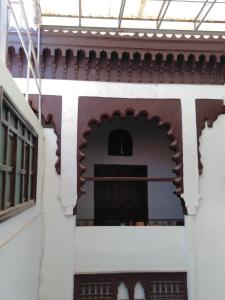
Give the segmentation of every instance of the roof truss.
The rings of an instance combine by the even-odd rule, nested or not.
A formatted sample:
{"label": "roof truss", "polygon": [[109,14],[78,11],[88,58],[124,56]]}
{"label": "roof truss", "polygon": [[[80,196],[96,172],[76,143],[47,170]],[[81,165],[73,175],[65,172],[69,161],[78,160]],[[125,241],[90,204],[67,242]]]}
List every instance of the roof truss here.
{"label": "roof truss", "polygon": [[[101,9],[96,8],[96,5],[93,10],[89,6],[89,14],[85,13],[83,8],[87,7],[87,3],[93,3],[86,0],[70,0],[78,4],[78,9],[77,13],[71,12],[67,14],[63,13],[57,13],[54,9],[54,5],[50,6],[50,9],[46,10],[42,9],[42,29],[58,29],[80,31],[100,31],[146,33],[171,33],[202,34],[208,34],[225,35],[225,17],[221,16],[220,11],[225,10],[225,0],[136,0],[136,12],[129,13],[129,9],[133,3],[129,0],[118,0],[118,15],[110,15],[110,5],[107,7],[108,14],[101,13]],[[187,6],[188,4],[191,11],[191,6],[196,7],[191,16],[185,17],[185,9],[181,9],[182,5]],[[59,19],[71,18],[71,25],[67,23],[67,26],[59,25]],[[104,5],[110,1],[99,2],[99,6]],[[43,5],[47,0],[41,0]],[[87,20],[92,24],[87,26]],[[176,5],[179,7],[176,11]]]}

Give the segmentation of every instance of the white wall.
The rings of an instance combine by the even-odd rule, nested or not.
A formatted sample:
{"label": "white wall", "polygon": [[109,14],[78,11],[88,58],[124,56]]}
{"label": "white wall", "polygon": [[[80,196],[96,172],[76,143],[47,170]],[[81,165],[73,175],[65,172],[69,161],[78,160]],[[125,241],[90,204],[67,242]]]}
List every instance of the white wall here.
{"label": "white wall", "polygon": [[41,283],[39,296],[39,300],[48,300],[55,299],[53,300],[72,299],[73,289],[74,262],[73,264],[75,250],[74,247],[75,217],[65,217],[63,208],[59,200],[60,186],[60,176],[57,175],[55,168],[55,163],[58,157],[55,155],[56,147],[56,137],[52,129],[45,129],[45,161],[47,162],[45,166],[45,174],[43,198],[43,213],[45,228],[43,261],[42,266]]}
{"label": "white wall", "polygon": [[0,42],[1,40],[0,47],[0,58],[5,64],[6,58],[6,43],[7,37],[8,23],[7,16],[8,18],[7,7],[7,1],[5,0],[1,0],[0,3]]}
{"label": "white wall", "polygon": [[0,300],[36,300],[38,296],[40,270],[43,241],[43,237],[42,200],[42,182],[44,162],[44,154],[43,150],[44,146],[43,131],[37,119],[22,95],[8,71],[0,59],[0,66],[1,72],[0,79],[0,83],[13,101],[15,105],[22,114],[30,123],[38,134],[39,138],[37,194],[35,206],[1,223],[0,224]]}
{"label": "white wall", "polygon": [[[151,123],[147,122],[143,117],[136,119],[128,117],[122,121],[118,116],[112,121],[103,121],[100,126],[93,126],[91,134],[87,137],[88,145],[84,150],[86,157],[82,164],[87,168],[84,176],[94,176],[94,164],[111,164],[134,165],[147,165],[148,177],[176,177],[172,171],[175,165],[171,158],[175,153],[168,148],[171,142],[166,135],[166,130],[158,128]],[[149,219],[183,219],[183,214],[180,199],[173,194],[176,188],[172,183],[165,182],[163,183],[148,182],[148,211]],[[108,156],[108,137],[111,131],[119,128],[125,129],[131,134],[133,141],[133,152],[132,156]],[[81,197],[78,202],[78,210],[77,219],[94,219],[94,184],[89,182],[84,185],[86,194]]]}
{"label": "white wall", "polygon": [[[62,95],[63,101],[62,141],[62,170],[61,193],[61,198],[66,214],[72,214],[74,205],[76,201],[75,194],[76,196],[76,168],[77,116],[78,100],[79,96],[115,97],[122,98],[138,98],[169,99],[177,98],[181,100],[183,125],[182,123],[183,138],[184,184],[184,198],[190,213],[194,213],[199,203],[199,192],[198,183],[199,179],[198,172],[197,139],[196,131],[195,98],[217,99],[225,99],[224,86],[208,85],[203,85],[149,84],[115,83],[101,82],[70,81],[44,79],[42,82],[42,90],[43,94]],[[15,79],[22,91],[26,90],[26,79]],[[36,93],[36,89],[34,83],[30,81],[30,93]]]}
{"label": "white wall", "polygon": [[224,284],[225,272],[225,201],[224,197],[225,193],[225,117],[221,115],[212,128],[207,128],[203,133],[201,140],[201,152],[203,164],[203,173],[200,179],[200,192],[201,196],[200,205],[196,217],[196,235],[197,273],[198,291],[197,298],[208,300],[212,299],[223,300],[225,297],[225,286]]}
{"label": "white wall", "polygon": [[[225,259],[224,230],[225,226],[224,209],[224,184],[225,172],[223,164],[225,151],[224,124],[224,116],[221,116],[212,129],[206,129],[201,140],[201,148],[204,170],[199,183],[196,133],[195,98],[225,99],[225,91],[223,86],[195,85],[134,84],[49,80],[42,80],[43,94],[62,95],[63,101],[62,148],[62,170],[61,181],[55,181],[50,172],[45,182],[53,180],[55,189],[60,186],[60,191],[62,207],[60,206],[55,192],[51,194],[51,198],[45,195],[45,199],[58,206],[57,227],[54,226],[56,217],[51,216],[52,205],[46,207],[46,220],[48,217],[48,235],[52,237],[52,241],[48,245],[46,260],[44,261],[42,275],[42,300],[58,299],[58,295],[64,295],[63,299],[72,300],[72,295],[66,292],[66,287],[72,289],[71,274],[78,270],[87,270],[84,260],[89,260],[92,255],[99,258],[103,251],[101,245],[96,245],[95,252],[91,252],[92,242],[91,228],[74,228],[74,223],[69,221],[65,215],[72,214],[72,209],[76,202],[76,139],[77,105],[79,96],[123,97],[128,98],[181,98],[183,121],[184,197],[189,213],[184,230],[184,254],[180,255],[180,263],[174,261],[173,270],[182,269],[188,271],[188,280],[189,300],[223,300],[225,296],[225,289],[222,281],[225,276]],[[108,238],[104,245],[108,251],[109,258],[116,251],[110,247],[113,241]],[[60,261],[59,265],[64,268],[62,273],[54,270],[58,260],[63,260],[67,256],[65,265]],[[108,262],[98,260],[98,267],[107,272]],[[162,257],[161,248],[153,253],[157,263]],[[48,296],[47,285],[54,286],[54,295]],[[150,250],[145,253],[145,260],[152,260],[153,254]],[[16,80],[24,91],[26,86],[24,79]],[[143,261],[136,261],[135,269],[143,269]],[[92,239],[96,241],[101,238],[97,230]],[[81,230],[87,230],[88,234],[82,235]],[[130,252],[131,250],[124,246],[123,251]],[[54,144],[53,140],[48,137],[49,143]],[[73,252],[70,257],[68,248]],[[31,92],[35,90],[31,83]],[[80,260],[75,253],[80,253]],[[46,193],[50,192],[46,188]],[[55,272],[51,271],[52,267]],[[79,243],[75,242],[79,239]]]}
{"label": "white wall", "polygon": [[131,227],[123,226],[117,227],[77,227],[75,241],[76,245],[75,260],[75,273],[90,273],[113,272],[127,272],[176,271],[186,271],[184,243],[184,227],[172,227],[168,226],[158,227]]}
{"label": "white wall", "polygon": [[[15,222],[11,220],[4,224],[0,224],[2,234],[3,230],[5,233],[9,231],[9,226],[13,225],[9,241],[9,239],[5,239],[1,240],[0,257],[0,299],[9,300],[37,300],[39,285],[40,267],[43,241],[42,230],[42,220],[40,215],[35,217],[31,220],[30,219],[31,212],[25,212],[23,217],[26,219],[26,225],[23,221],[25,229],[18,226],[20,222]],[[14,218],[22,218],[15,216]]]}

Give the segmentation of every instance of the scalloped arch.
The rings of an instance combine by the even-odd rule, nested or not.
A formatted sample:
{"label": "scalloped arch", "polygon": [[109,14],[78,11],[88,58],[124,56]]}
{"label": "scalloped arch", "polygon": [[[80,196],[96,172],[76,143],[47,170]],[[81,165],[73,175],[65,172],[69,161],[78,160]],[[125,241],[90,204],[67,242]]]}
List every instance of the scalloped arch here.
{"label": "scalloped arch", "polygon": [[[62,97],[60,96],[46,95],[42,95],[41,107],[42,115],[42,120],[43,126],[47,125],[54,129],[54,133],[56,134],[57,138],[56,144],[57,144],[56,154],[58,158],[55,164],[55,168],[58,175],[62,174],[61,173],[61,133],[62,111]],[[33,111],[37,114],[38,112],[38,95],[32,94],[29,95],[29,99],[28,101]]]}
{"label": "scalloped arch", "polygon": [[134,99],[112,98],[88,97],[79,97],[78,112],[77,159],[77,185],[78,197],[85,193],[83,186],[85,182],[83,175],[85,168],[82,162],[85,158],[85,153],[83,149],[87,144],[86,135],[91,132],[91,123],[101,124],[102,118],[112,119],[116,113],[120,115],[121,118],[126,118],[127,113],[131,113],[135,118],[144,112],[148,120],[155,120],[158,127],[165,126],[167,131],[167,135],[171,141],[170,145],[170,149],[174,151],[174,155],[171,157],[176,165],[173,170],[176,175],[173,183],[176,187],[176,194],[181,197],[183,190],[183,153],[181,107],[180,100],[178,99]]}
{"label": "scalloped arch", "polygon": [[225,108],[224,101],[219,99],[197,99],[195,100],[196,112],[196,118],[197,132],[198,152],[198,163],[199,173],[201,176],[203,169],[203,165],[201,161],[201,155],[199,147],[200,147],[200,138],[203,130],[204,130],[206,124],[206,122],[208,127],[213,127],[214,123],[221,114],[225,114]]}

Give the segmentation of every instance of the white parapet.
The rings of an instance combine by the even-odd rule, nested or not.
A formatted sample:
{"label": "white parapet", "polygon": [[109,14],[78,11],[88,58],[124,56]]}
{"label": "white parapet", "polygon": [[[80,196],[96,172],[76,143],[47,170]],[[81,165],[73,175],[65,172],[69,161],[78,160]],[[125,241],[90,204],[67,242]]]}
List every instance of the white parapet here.
{"label": "white parapet", "polygon": [[94,227],[77,227],[75,239],[75,273],[123,272],[144,272],[163,271],[167,272],[174,271],[186,271],[184,251],[184,227],[180,226],[175,227],[169,226],[157,227],[130,227],[126,226],[110,227]]}

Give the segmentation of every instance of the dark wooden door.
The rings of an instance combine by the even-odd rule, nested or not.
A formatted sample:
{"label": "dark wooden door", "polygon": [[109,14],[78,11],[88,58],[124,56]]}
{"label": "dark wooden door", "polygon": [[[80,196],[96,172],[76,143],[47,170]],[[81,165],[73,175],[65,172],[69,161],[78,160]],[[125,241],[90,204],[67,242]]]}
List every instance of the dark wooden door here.
{"label": "dark wooden door", "polygon": [[109,181],[96,181],[94,187],[95,217],[95,225],[134,225],[137,221],[146,223],[148,218],[147,182],[138,180],[137,181],[121,180],[116,181],[114,177],[138,177],[136,178],[147,177],[147,166],[125,165],[95,165],[94,173],[95,177],[113,177],[115,180]]}

